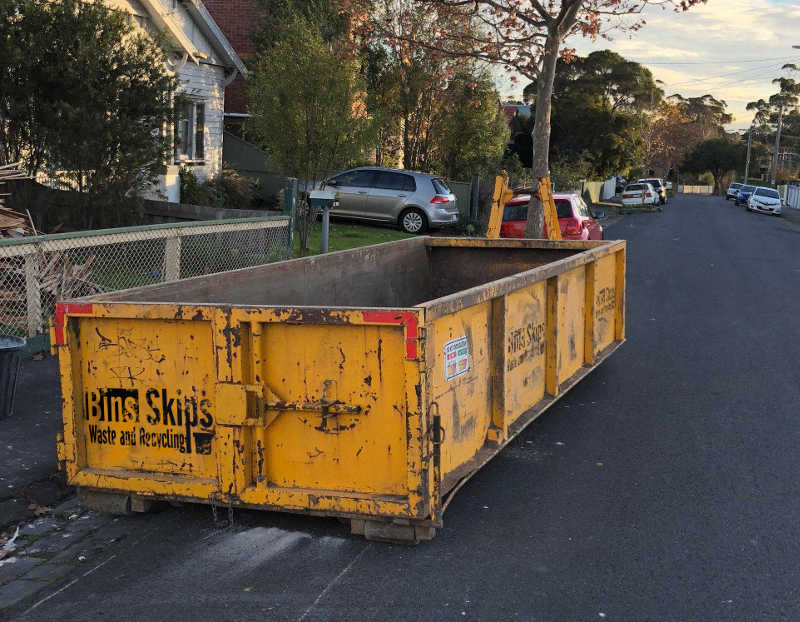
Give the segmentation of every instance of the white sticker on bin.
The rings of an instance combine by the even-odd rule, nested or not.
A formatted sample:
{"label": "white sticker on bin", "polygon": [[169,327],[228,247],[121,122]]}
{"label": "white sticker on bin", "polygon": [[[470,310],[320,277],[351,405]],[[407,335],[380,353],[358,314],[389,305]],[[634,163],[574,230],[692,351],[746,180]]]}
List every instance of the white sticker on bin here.
{"label": "white sticker on bin", "polygon": [[444,344],[444,364],[445,378],[449,381],[470,371],[469,345],[467,337],[464,336]]}

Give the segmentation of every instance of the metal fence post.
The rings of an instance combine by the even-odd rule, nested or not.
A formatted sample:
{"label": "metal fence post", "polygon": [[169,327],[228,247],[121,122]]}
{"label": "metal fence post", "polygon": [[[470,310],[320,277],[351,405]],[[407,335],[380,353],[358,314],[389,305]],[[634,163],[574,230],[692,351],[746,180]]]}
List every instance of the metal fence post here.
{"label": "metal fence post", "polygon": [[322,216],[321,247],[321,253],[327,253],[329,249],[329,240],[330,218],[330,209],[327,204],[323,207]]}
{"label": "metal fence post", "polygon": [[41,302],[41,292],[39,278],[39,271],[38,252],[34,252],[25,255],[26,312],[28,336],[33,337],[41,332],[43,322]]}
{"label": "metal fence post", "polygon": [[287,183],[284,192],[284,214],[289,215],[289,234],[288,257],[293,257],[294,251],[294,233],[296,213],[298,188],[298,180],[295,178],[287,178]]}
{"label": "metal fence post", "polygon": [[476,174],[473,176],[470,193],[470,220],[473,222],[477,222],[478,218],[478,210],[480,187],[480,175]]}
{"label": "metal fence post", "polygon": [[174,236],[165,239],[165,270],[164,268],[165,281],[171,281],[178,280],[180,276],[181,250],[181,236],[176,232]]}

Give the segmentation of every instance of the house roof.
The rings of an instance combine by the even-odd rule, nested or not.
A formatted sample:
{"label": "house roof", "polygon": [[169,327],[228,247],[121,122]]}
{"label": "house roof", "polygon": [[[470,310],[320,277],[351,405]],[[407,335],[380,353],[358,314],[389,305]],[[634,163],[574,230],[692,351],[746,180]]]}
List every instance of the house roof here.
{"label": "house roof", "polygon": [[[246,67],[210,14],[200,0],[179,0],[200,31],[208,40],[223,62],[243,75],[247,74]],[[165,31],[171,36],[191,60],[197,63],[206,58],[205,54],[198,49],[189,37],[165,9],[159,0],[139,0],[159,30]]]}
{"label": "house roof", "polygon": [[510,119],[514,117],[516,113],[524,117],[530,117],[532,114],[532,109],[530,105],[526,105],[511,103],[503,103],[501,108],[506,117]]}

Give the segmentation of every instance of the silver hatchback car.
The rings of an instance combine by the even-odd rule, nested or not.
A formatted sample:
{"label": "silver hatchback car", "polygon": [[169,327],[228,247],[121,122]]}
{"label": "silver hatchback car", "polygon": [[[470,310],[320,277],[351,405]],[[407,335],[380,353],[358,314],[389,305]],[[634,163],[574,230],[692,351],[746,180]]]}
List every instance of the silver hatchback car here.
{"label": "silver hatchback car", "polygon": [[345,171],[326,180],[321,185],[320,189],[335,192],[339,204],[330,211],[334,216],[398,224],[407,233],[422,233],[428,229],[451,225],[459,222],[459,213],[455,196],[445,181],[439,177],[415,172],[381,168],[362,168]]}

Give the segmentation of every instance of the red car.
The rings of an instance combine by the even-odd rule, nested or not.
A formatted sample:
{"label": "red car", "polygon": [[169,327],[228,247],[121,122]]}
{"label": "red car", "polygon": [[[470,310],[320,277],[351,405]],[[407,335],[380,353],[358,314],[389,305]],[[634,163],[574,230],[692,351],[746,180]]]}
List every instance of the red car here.
{"label": "red car", "polygon": [[[603,228],[593,217],[588,207],[581,197],[575,194],[553,194],[556,207],[562,238],[569,240],[603,240]],[[527,212],[527,208],[530,200],[530,194],[519,194],[505,204],[500,236],[506,238],[524,238]]]}

